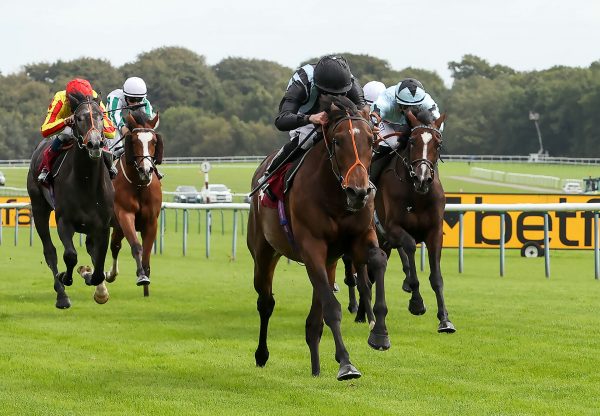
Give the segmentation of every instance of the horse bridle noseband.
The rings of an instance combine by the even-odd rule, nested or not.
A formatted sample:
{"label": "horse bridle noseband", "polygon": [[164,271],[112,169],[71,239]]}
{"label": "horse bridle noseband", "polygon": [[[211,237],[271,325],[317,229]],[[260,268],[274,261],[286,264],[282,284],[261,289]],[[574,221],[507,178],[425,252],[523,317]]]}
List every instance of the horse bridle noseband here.
{"label": "horse bridle noseband", "polygon": [[[407,168],[409,175],[411,179],[417,177],[416,171],[420,165],[426,165],[430,172],[432,179],[435,177],[435,169],[440,158],[439,152],[438,156],[434,163],[426,158],[422,158],[411,161],[409,161],[407,157],[401,157],[403,164]],[[409,148],[414,140],[412,138],[412,134],[415,130],[419,129],[423,129],[430,130],[439,134],[440,139],[440,143],[438,149],[442,142],[442,132],[437,128],[425,125],[419,125],[411,128],[410,135],[407,148]],[[410,156],[410,149],[408,152]]]}
{"label": "horse bridle noseband", "polygon": [[[326,131],[329,129],[324,125],[322,129],[324,138],[325,145],[328,153],[328,157],[331,163],[332,170],[344,191],[348,186],[349,174],[356,168],[361,167],[368,173],[368,170],[359,158],[358,151],[356,145],[355,135],[352,120],[355,120],[365,122],[371,130],[371,125],[368,120],[360,116],[352,116],[347,113],[347,115],[337,120],[331,129],[331,131],[335,131],[340,124],[345,121],[349,121],[349,129],[351,136],[353,148],[355,156],[355,162],[348,170],[344,178],[341,174],[341,170],[335,151],[335,145],[337,142],[335,138],[332,139],[331,148],[329,146],[326,135]],[[372,129],[371,131],[371,138],[372,136]],[[335,162],[335,168],[334,165],[334,160]]]}
{"label": "horse bridle noseband", "polygon": [[[78,110],[82,105],[87,104],[89,108],[90,120],[92,126],[83,136],[80,132],[76,122],[74,123],[73,128],[73,134],[76,140],[77,145],[80,149],[84,149],[84,148],[87,143],[87,139],[90,133],[96,131],[100,134],[101,138],[100,148],[104,147],[105,143],[103,131],[104,131],[104,125],[99,130],[94,123],[93,113],[92,102],[96,103],[101,114],[103,114],[102,110],[98,104],[94,101],[90,99],[86,99],[79,103],[73,112],[73,115],[76,115]],[[100,122],[103,123],[103,120]]]}

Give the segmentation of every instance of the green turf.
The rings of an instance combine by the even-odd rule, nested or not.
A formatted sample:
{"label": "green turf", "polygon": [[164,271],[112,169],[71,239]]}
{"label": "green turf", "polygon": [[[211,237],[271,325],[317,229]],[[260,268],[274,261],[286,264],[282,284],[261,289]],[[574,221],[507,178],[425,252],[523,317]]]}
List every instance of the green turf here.
{"label": "green turf", "polygon": [[[401,291],[400,261],[394,255],[387,274],[388,328],[393,348],[386,352],[373,351],[367,346],[368,327],[352,323],[353,318],[344,308],[342,329],[350,357],[364,377],[350,382],[337,382],[332,335],[326,327],[321,344],[322,376],[312,378],[308,349],[304,341],[304,324],[310,302],[310,286],[303,267],[280,261],[273,286],[277,304],[271,321],[269,343],[271,358],[265,368],[255,368],[253,356],[258,336],[258,317],[251,273],[252,264],[242,235],[238,244],[238,260],[231,262],[231,237],[228,220],[224,237],[215,222],[210,260],[204,257],[204,240],[192,215],[187,256],[181,257],[182,238],[181,227],[175,234],[173,218],[168,221],[165,254],[153,256],[151,296],[145,299],[134,283],[134,267],[127,247],[122,251],[121,274],[109,288],[112,297],[106,305],[95,305],[91,291],[78,277],[69,291],[73,305],[70,310],[56,310],[50,274],[43,261],[39,240],[28,246],[28,229],[21,229],[19,247],[14,247],[12,229],[5,228],[0,253],[0,415],[14,415],[123,415],[142,414],[165,415],[200,414],[262,415],[369,414],[472,415],[595,415],[599,413],[598,394],[600,360],[597,316],[600,282],[593,279],[593,252],[552,252],[551,279],[544,278],[543,258],[524,259],[509,249],[505,277],[500,278],[498,250],[466,250],[464,274],[458,274],[456,250],[444,250],[443,264],[448,310],[458,332],[452,335],[436,334],[435,301],[425,272],[421,272],[422,290],[429,311],[419,318],[407,312],[408,295]],[[346,287],[337,297],[346,306]],[[88,260],[80,248],[80,264]]]}

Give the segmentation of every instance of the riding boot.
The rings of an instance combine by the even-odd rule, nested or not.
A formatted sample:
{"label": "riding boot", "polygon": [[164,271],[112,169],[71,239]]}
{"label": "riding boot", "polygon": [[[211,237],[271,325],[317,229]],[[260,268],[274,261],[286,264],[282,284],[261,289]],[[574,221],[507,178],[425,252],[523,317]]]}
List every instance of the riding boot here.
{"label": "riding boot", "polygon": [[258,184],[262,184],[270,174],[276,171],[294,152],[298,147],[298,138],[296,137],[282,147],[271,161],[267,168],[262,177],[258,179]]}
{"label": "riding boot", "polygon": [[103,156],[103,159],[104,163],[108,170],[110,179],[112,180],[113,179],[117,176],[118,172],[117,168],[113,165],[113,153],[105,149],[104,148],[102,152]]}
{"label": "riding boot", "polygon": [[48,176],[51,169],[55,160],[60,153],[60,149],[62,146],[62,142],[58,136],[54,138],[54,139],[51,145],[45,149],[42,156],[42,160],[39,167],[39,174],[37,179],[40,183],[44,184],[48,184]]}

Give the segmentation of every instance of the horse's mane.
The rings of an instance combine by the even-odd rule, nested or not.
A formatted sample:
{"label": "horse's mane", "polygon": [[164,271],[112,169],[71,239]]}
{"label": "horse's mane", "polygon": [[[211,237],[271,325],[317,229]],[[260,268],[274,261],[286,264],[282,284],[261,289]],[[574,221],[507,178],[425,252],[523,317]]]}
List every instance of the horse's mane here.
{"label": "horse's mane", "polygon": [[[320,111],[325,111],[331,120],[332,121],[347,115],[354,116],[360,115],[358,107],[348,98],[344,96],[321,95],[319,105]],[[334,105],[337,108],[333,108]]]}

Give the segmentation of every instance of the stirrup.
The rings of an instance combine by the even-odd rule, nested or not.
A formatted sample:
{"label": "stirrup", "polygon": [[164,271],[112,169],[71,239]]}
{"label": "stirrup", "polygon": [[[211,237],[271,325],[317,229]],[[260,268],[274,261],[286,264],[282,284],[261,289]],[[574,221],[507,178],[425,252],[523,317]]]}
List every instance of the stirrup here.
{"label": "stirrup", "polygon": [[49,170],[48,170],[44,168],[40,173],[37,178],[37,181],[40,183],[47,184],[48,182],[48,180]]}

